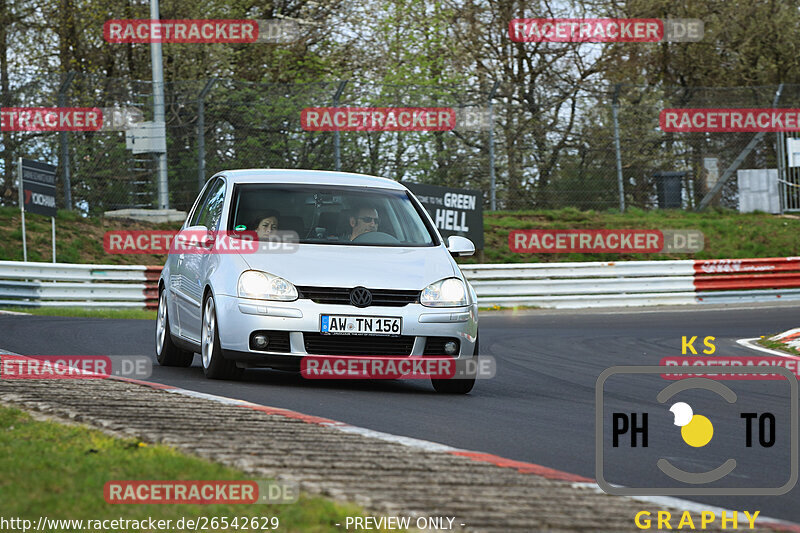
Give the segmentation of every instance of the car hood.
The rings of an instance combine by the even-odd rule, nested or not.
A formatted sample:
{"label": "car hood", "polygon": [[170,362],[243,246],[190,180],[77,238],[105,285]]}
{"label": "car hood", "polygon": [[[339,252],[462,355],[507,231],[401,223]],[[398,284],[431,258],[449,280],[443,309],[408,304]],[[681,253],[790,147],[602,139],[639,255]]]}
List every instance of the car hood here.
{"label": "car hood", "polygon": [[433,282],[456,275],[448,252],[444,246],[428,247],[393,247],[299,244],[295,252],[246,254],[241,256],[251,269],[265,271],[284,278],[298,286],[350,287],[363,286],[370,288],[391,288],[401,290],[420,290]]}

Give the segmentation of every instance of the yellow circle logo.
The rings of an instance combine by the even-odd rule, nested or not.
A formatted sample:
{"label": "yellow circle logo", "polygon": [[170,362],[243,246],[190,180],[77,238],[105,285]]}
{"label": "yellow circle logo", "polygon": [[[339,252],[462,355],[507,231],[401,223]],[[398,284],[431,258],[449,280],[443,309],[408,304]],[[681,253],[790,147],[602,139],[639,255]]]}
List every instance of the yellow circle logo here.
{"label": "yellow circle logo", "polygon": [[711,441],[714,432],[713,425],[709,419],[702,415],[695,415],[689,405],[683,402],[679,402],[672,405],[670,410],[674,415],[674,424],[681,427],[681,435],[684,441],[689,445],[693,447],[703,447]]}
{"label": "yellow circle logo", "polygon": [[713,425],[709,419],[702,415],[693,415],[690,422],[681,428],[681,434],[684,441],[689,445],[693,447],[702,447],[709,443],[713,436]]}

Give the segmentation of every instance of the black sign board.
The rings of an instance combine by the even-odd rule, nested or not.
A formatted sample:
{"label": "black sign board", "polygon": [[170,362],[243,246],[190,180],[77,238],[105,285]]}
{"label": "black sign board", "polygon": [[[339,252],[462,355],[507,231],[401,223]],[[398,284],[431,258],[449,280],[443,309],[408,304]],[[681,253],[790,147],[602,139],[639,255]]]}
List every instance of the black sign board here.
{"label": "black sign board", "polygon": [[21,167],[24,211],[54,217],[56,216],[56,167],[48,164],[26,159],[22,159]]}
{"label": "black sign board", "polygon": [[448,236],[457,235],[469,238],[475,245],[476,249],[480,250],[484,248],[483,222],[482,211],[482,193],[478,190],[458,189],[413,183],[403,182],[421,202],[430,215],[439,231],[446,240]]}

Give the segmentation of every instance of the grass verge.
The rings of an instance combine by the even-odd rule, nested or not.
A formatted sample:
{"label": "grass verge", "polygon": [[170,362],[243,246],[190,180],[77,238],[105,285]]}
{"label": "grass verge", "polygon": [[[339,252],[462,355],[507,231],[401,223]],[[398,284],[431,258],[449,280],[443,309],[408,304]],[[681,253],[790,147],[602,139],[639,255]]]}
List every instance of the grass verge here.
{"label": "grass verge", "polygon": [[38,316],[58,316],[69,317],[92,318],[129,319],[155,320],[157,313],[155,310],[150,310],[134,308],[92,308],[68,307],[52,307],[36,308],[14,307],[0,307],[0,310],[7,311],[22,312]]}
{"label": "grass verge", "polygon": [[34,420],[30,415],[18,409],[0,406],[0,448],[6,451],[0,455],[0,489],[4,518],[16,517],[32,520],[35,526],[40,516],[56,519],[124,519],[139,520],[148,518],[171,519],[206,517],[279,517],[279,531],[316,533],[342,531],[335,523],[343,524],[346,516],[363,516],[363,510],[355,505],[343,505],[324,498],[301,495],[297,503],[277,505],[114,505],[104,502],[103,486],[109,480],[253,480],[243,472],[215,463],[186,455],[166,446],[145,444],[134,439],[118,439],[82,426]]}
{"label": "grass verge", "polygon": [[[800,247],[800,218],[759,213],[742,214],[729,210],[713,209],[700,213],[676,210],[644,210],[632,208],[623,214],[613,211],[581,211],[573,208],[555,210],[484,212],[484,227],[485,247],[483,261],[489,263],[655,260],[678,259],[728,259],[794,256]],[[508,241],[510,231],[518,229],[589,229],[700,230],[704,236],[704,250],[694,254],[571,253],[547,253],[535,254],[510,252]],[[481,258],[477,256],[459,259],[458,263],[478,263]]]}
{"label": "grass verge", "polygon": [[773,340],[771,339],[777,334],[771,334],[773,335],[764,336],[756,342],[760,345],[770,349],[781,351],[795,356],[800,356],[800,351],[781,342]]}
{"label": "grass verge", "polygon": [[[482,260],[489,263],[649,260],[668,259],[727,259],[794,256],[800,247],[800,218],[796,216],[781,216],[762,213],[741,214],[733,210],[711,209],[701,213],[677,210],[645,210],[630,208],[623,214],[616,211],[582,211],[572,207],[557,210],[489,211],[484,213],[485,247]],[[703,231],[705,239],[705,250],[695,254],[630,254],[608,253],[588,254],[572,253],[532,254],[510,252],[508,244],[509,232],[515,229],[690,229]],[[110,230],[179,230],[181,223],[152,224],[145,222],[98,217],[84,218],[74,212],[59,210],[56,218],[58,262],[90,264],[126,264],[163,265],[167,256],[148,254],[109,254],[103,250],[103,235]],[[0,207],[0,260],[22,260],[22,236],[19,211],[13,207]],[[26,216],[28,260],[49,262],[51,258],[50,221],[48,217],[32,214]],[[482,257],[477,255],[469,258],[459,258],[460,263],[477,263]]]}

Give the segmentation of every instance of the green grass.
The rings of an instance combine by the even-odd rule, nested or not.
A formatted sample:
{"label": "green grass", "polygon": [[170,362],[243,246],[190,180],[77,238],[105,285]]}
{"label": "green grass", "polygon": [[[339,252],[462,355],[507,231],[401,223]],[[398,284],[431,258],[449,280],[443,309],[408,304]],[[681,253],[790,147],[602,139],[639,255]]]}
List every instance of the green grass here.
{"label": "green grass", "polygon": [[33,420],[27,413],[14,408],[0,407],[0,473],[0,490],[3,518],[17,517],[32,520],[35,527],[40,516],[58,519],[145,519],[149,517],[175,520],[185,517],[262,517],[277,516],[280,522],[278,530],[286,532],[339,532],[346,516],[363,516],[363,510],[356,506],[339,504],[324,498],[301,494],[299,501],[292,504],[189,505],[125,504],[107,504],[103,496],[104,483],[114,480],[258,480],[240,471],[215,463],[187,455],[166,446],[145,444],[134,439],[118,439],[88,428]]}
{"label": "green grass", "polygon": [[776,334],[764,336],[758,340],[759,344],[767,348],[780,351],[791,354],[791,355],[800,356],[800,351],[781,342],[772,340],[770,339]]}
{"label": "green grass", "polygon": [[[646,260],[675,259],[728,259],[795,256],[800,248],[800,218],[759,213],[743,214],[730,210],[710,209],[702,213],[676,210],[646,210],[631,208],[623,215],[615,210],[599,211],[566,208],[555,210],[498,211],[484,213],[485,247],[482,260],[480,255],[458,260],[465,263],[475,263],[481,260],[490,263]],[[705,239],[705,250],[695,254],[629,254],[609,253],[526,254],[510,252],[508,244],[508,232],[515,229],[691,229],[703,231]],[[103,236],[109,230],[178,230],[180,223],[161,224],[101,218],[82,218],[76,212],[59,211],[56,219],[57,237],[57,261],[64,262],[103,264],[131,264],[164,265],[166,255],[108,254],[102,248]],[[19,211],[12,207],[0,207],[0,260],[22,260],[22,249]],[[51,262],[50,218],[26,214],[29,260]]]}
{"label": "green grass", "polygon": [[[558,210],[506,211],[485,212],[484,229],[485,240],[484,261],[490,263],[649,260],[682,259],[727,259],[795,256],[800,248],[800,218],[759,213],[743,214],[734,211],[714,209],[701,213],[673,210],[644,210],[631,208],[624,214],[611,210],[606,212],[582,211],[572,208]],[[508,244],[509,231],[517,229],[695,229],[704,233],[704,250],[691,254],[550,253],[532,254],[510,252]],[[477,255],[470,258],[458,259],[462,263],[477,263],[482,259]]]}
{"label": "green grass", "polygon": [[[158,255],[108,254],[103,250],[103,236],[109,230],[179,230],[181,223],[154,224],[132,220],[108,219],[101,217],[84,218],[76,212],[58,210],[56,218],[56,258],[58,262],[66,263],[103,264],[132,264],[163,265],[167,255]],[[26,233],[28,261],[52,262],[51,223],[50,218],[39,215],[26,213]],[[0,207],[0,260],[22,261],[23,257],[21,222],[19,210],[14,207]]]}
{"label": "green grass", "polygon": [[513,305],[507,306],[495,305],[484,307],[479,306],[479,311],[487,311],[512,310],[516,311],[520,310],[524,310],[541,309],[541,306],[527,305]]}
{"label": "green grass", "polygon": [[91,308],[69,307],[37,308],[13,307],[0,307],[0,310],[20,312],[28,313],[32,315],[43,316],[60,316],[71,317],[94,318],[131,319],[156,320],[157,311],[151,310],[133,308]]}

